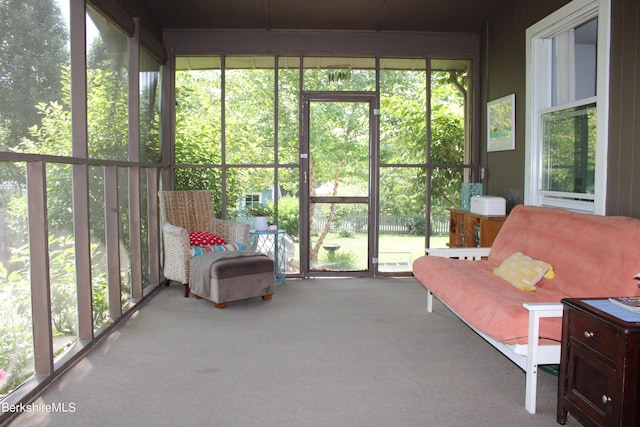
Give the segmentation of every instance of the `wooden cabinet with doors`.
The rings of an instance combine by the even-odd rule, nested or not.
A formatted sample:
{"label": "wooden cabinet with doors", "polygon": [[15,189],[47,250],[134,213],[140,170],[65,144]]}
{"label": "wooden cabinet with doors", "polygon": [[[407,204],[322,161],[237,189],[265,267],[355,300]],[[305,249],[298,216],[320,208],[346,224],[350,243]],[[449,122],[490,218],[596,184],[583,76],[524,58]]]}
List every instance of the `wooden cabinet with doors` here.
{"label": "wooden cabinet with doors", "polygon": [[569,413],[584,425],[593,426],[640,426],[640,324],[640,315],[630,315],[623,311],[618,314],[629,319],[615,317],[616,307],[612,311],[606,307],[613,307],[605,298],[589,300],[577,299],[562,299],[564,305],[561,362],[559,373],[557,419],[558,423],[565,424]]}
{"label": "wooden cabinet with doors", "polygon": [[449,208],[450,215],[449,236],[449,247],[491,247],[507,216],[490,216],[473,213],[469,211],[456,208]]}

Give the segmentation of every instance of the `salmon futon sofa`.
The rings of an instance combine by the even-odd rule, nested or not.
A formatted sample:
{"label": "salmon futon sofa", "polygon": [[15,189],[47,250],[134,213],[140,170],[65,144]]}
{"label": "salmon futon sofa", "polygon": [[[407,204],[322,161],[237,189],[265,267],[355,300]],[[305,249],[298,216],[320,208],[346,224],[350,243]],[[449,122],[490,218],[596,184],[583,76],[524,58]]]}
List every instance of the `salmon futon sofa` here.
{"label": "salmon futon sofa", "polygon": [[432,312],[432,294],[480,335],[524,370],[526,374],[525,409],[535,414],[538,365],[560,363],[560,345],[562,330],[562,298],[584,298],[640,295],[636,276],[640,271],[640,220],[626,217],[610,217],[578,213],[560,209],[519,205],[513,209],[498,234],[491,248],[461,248],[427,249],[427,255],[416,259],[413,264],[413,274],[427,290],[427,311]]}

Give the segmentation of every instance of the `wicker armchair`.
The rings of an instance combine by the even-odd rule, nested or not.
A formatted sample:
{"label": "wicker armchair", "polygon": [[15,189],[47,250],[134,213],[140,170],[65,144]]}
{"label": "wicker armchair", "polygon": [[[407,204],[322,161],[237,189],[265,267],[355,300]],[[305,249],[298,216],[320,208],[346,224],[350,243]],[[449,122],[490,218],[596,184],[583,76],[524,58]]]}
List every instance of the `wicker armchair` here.
{"label": "wicker armchair", "polygon": [[167,281],[175,281],[184,284],[184,296],[189,297],[189,283],[191,252],[190,254],[189,232],[198,231],[206,231],[218,235],[228,242],[240,243],[247,247],[250,225],[237,222],[216,219],[211,192],[207,190],[191,190],[187,191],[159,191],[159,197],[163,235],[164,253],[163,273]]}

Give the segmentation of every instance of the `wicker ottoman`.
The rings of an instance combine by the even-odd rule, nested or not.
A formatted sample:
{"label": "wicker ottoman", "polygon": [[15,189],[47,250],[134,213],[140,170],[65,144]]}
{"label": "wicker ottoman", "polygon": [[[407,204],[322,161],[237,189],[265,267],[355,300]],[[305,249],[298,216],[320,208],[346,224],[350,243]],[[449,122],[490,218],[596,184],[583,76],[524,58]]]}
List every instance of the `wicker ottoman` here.
{"label": "wicker ottoman", "polygon": [[[193,258],[191,262],[191,272],[190,289],[196,299],[204,298],[213,302],[216,308],[225,308],[228,302],[258,297],[270,301],[274,292],[274,261],[266,255],[258,253],[239,252],[234,255],[228,253],[223,257],[213,253],[201,255]],[[201,279],[197,280],[199,274]]]}

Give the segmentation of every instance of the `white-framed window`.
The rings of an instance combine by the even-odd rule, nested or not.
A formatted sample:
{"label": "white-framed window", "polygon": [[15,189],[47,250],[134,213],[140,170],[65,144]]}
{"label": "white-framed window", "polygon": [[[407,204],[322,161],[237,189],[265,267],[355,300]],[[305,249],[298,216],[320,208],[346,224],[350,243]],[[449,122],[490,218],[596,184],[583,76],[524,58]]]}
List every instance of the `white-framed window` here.
{"label": "white-framed window", "polygon": [[251,207],[257,206],[261,204],[262,204],[261,195],[260,193],[250,193],[245,195],[244,203],[244,207],[248,208]]}
{"label": "white-framed window", "polygon": [[560,207],[589,213],[604,214],[606,197],[606,159],[607,147],[610,16],[610,0],[575,0],[527,29],[526,114],[525,204]]}

